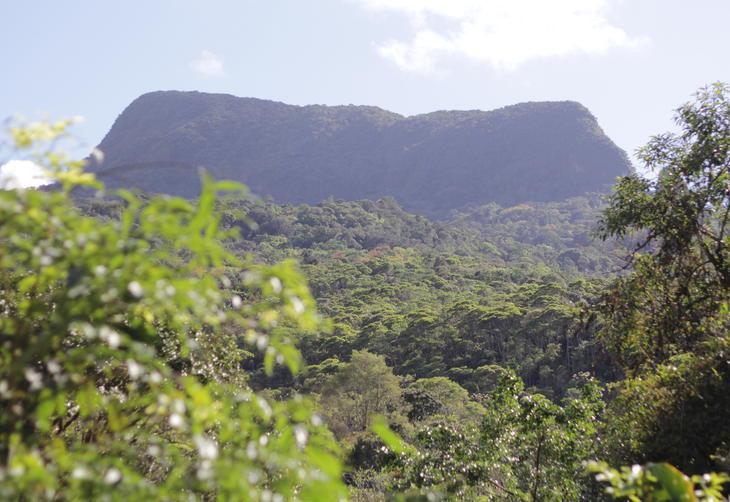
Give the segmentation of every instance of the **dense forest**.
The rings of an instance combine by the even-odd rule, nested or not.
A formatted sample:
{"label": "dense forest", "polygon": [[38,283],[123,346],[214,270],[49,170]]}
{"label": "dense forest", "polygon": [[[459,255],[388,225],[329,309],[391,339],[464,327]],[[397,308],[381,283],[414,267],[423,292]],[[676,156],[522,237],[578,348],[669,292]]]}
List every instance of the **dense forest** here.
{"label": "dense forest", "polygon": [[256,197],[240,184],[203,177],[199,197],[191,200],[115,189],[95,198],[86,195],[104,188],[84,164],[58,153],[57,142],[69,133],[70,121],[12,126],[13,144],[41,162],[58,181],[54,190],[0,190],[0,496],[8,500],[120,500],[131,496],[149,500],[497,500],[518,501],[643,500],[660,501],[727,500],[730,458],[730,87],[715,83],[675,112],[679,132],[657,135],[639,152],[650,175],[631,173],[619,178],[609,194],[585,193],[538,202],[500,203],[469,200],[434,219],[410,211],[395,197],[286,204]]}

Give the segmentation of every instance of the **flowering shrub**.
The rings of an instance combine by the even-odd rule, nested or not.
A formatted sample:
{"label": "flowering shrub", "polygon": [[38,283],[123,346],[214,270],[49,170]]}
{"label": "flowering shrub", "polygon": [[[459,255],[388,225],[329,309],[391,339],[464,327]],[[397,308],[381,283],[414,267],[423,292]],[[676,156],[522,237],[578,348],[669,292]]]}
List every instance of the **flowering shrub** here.
{"label": "flowering shrub", "polygon": [[82,172],[83,164],[43,148],[65,136],[70,121],[11,129],[16,146],[30,152],[57,182],[56,191],[0,190],[0,497],[6,500],[124,499],[131,496],[146,500],[190,500],[215,498],[242,500],[335,500],[344,496],[334,440],[304,398],[273,403],[248,389],[240,364],[249,356],[247,344],[263,351],[268,372],[279,362],[297,372],[299,352],[277,329],[283,323],[307,331],[319,322],[304,281],[290,262],[261,267],[239,260],[226,251],[221,242],[230,235],[219,230],[213,201],[217,192],[243,189],[240,185],[204,180],[204,189],[197,203],[175,198],[153,198],[147,202],[128,192],[115,193],[125,204],[119,220],[105,221],[81,214],[70,196],[77,187],[102,188],[91,174]]}

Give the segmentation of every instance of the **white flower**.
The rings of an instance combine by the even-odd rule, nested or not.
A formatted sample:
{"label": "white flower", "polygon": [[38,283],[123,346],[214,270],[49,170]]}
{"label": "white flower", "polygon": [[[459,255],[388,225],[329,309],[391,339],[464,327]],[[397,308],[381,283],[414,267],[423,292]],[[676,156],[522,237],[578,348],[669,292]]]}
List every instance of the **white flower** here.
{"label": "white flower", "polygon": [[176,399],[173,403],[172,408],[175,413],[182,414],[184,413],[186,409],[184,401],[180,399]]}
{"label": "white flower", "polygon": [[55,374],[61,371],[61,366],[57,360],[53,359],[48,361],[46,365],[50,373]]}
{"label": "white flower", "polygon": [[294,433],[297,446],[301,449],[305,447],[308,439],[308,431],[303,425],[299,424],[294,427]]}
{"label": "white flower", "polygon": [[174,428],[180,428],[184,425],[184,420],[182,416],[176,413],[173,414],[169,416],[169,424]]}
{"label": "white flower", "polygon": [[254,460],[258,456],[258,452],[257,447],[255,442],[252,441],[248,443],[246,450],[246,454],[249,459]]}
{"label": "white flower", "polygon": [[128,284],[128,290],[134,297],[139,298],[143,295],[143,289],[139,282],[135,281],[133,281]]}
{"label": "white flower", "polygon": [[216,442],[206,437],[198,435],[194,437],[194,441],[198,449],[199,454],[201,458],[205,459],[212,460],[216,459],[218,455],[218,446]]}
{"label": "white flower", "polygon": [[78,466],[73,469],[72,474],[72,478],[81,480],[90,478],[90,472],[87,468],[82,466]]}
{"label": "white flower", "polygon": [[113,331],[110,335],[108,339],[108,343],[111,348],[116,348],[120,345],[121,339],[120,334],[115,331]]}
{"label": "white flower", "polygon": [[42,386],[42,375],[34,369],[30,367],[26,367],[24,371],[25,378],[27,379],[30,384],[31,390],[39,390]]}
{"label": "white flower", "polygon": [[269,281],[274,292],[278,294],[282,289],[282,284],[281,280],[277,277],[271,277],[270,281]]}
{"label": "white flower", "polygon": [[139,378],[143,374],[144,370],[142,366],[131,358],[126,361],[128,372],[130,379],[135,380]]}
{"label": "white flower", "polygon": [[110,468],[106,473],[104,477],[104,483],[111,485],[115,484],[121,480],[122,476],[121,472],[115,468]]}
{"label": "white flower", "polygon": [[258,483],[260,479],[260,473],[256,470],[250,470],[247,475],[248,482],[252,485],[254,485]]}
{"label": "white flower", "polygon": [[121,342],[121,337],[118,332],[112,329],[107,326],[102,326],[99,331],[99,336],[102,340],[106,341],[108,345],[112,348],[118,348]]}
{"label": "white flower", "polygon": [[299,298],[295,296],[296,297],[292,297],[291,302],[295,312],[299,314],[303,313],[305,309],[305,305],[304,304]]}
{"label": "white flower", "polygon": [[233,295],[231,301],[233,308],[237,309],[241,308],[242,304],[242,300],[240,296],[238,295]]}
{"label": "white flower", "polygon": [[197,475],[198,479],[203,480],[207,480],[212,478],[213,476],[212,464],[210,460],[203,460],[199,465],[197,471]]}
{"label": "white flower", "polygon": [[640,476],[642,471],[642,467],[638,464],[634,464],[631,468],[631,472],[630,479],[636,479]]}
{"label": "white flower", "polygon": [[261,351],[265,349],[267,347],[268,343],[268,339],[267,337],[263,335],[259,335],[256,339],[256,343],[257,349]]}

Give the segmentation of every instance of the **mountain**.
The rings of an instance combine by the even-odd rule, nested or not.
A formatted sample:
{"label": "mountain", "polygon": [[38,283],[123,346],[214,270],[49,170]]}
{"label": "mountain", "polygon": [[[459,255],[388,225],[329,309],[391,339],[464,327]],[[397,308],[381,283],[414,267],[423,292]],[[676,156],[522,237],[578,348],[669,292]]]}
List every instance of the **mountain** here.
{"label": "mountain", "polygon": [[205,167],[216,179],[230,179],[246,183],[254,193],[285,203],[316,203],[329,197],[348,200],[393,197],[408,210],[432,216],[443,216],[453,209],[490,202],[512,205],[527,201],[553,201],[607,189],[617,177],[632,170],[626,154],[604,134],[593,115],[583,105],[571,101],[522,103],[491,111],[441,111],[407,117],[371,106],[297,106],[257,99],[196,92],[161,91],[142,95],[126,107],[100,145],[105,160],[90,167],[111,188],[123,187],[193,197],[199,192],[199,167]]}

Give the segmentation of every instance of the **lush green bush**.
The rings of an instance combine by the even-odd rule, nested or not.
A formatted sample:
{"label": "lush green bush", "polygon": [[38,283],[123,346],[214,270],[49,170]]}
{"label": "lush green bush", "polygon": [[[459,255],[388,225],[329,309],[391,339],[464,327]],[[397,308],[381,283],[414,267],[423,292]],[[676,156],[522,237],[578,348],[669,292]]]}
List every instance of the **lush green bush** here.
{"label": "lush green bush", "polygon": [[590,462],[587,469],[596,474],[596,479],[605,485],[605,491],[614,498],[636,502],[645,501],[649,502],[660,501],[687,502],[701,501],[706,502],[717,502],[725,499],[723,495],[723,486],[730,478],[726,475],[713,473],[688,477],[671,465],[666,463],[650,463],[646,465],[635,465],[618,470],[610,468],[607,464],[599,462]]}
{"label": "lush green bush", "polygon": [[[265,399],[248,388],[240,364],[250,356],[247,343],[263,351],[268,372],[279,362],[296,372],[301,358],[292,344],[276,328],[285,323],[304,331],[316,327],[318,320],[306,284],[290,262],[265,267],[239,260],[221,245],[228,234],[221,231],[214,209],[215,192],[240,190],[241,186],[205,180],[203,193],[196,203],[174,198],[153,198],[145,203],[131,193],[117,193],[124,205],[118,219],[105,221],[80,214],[69,195],[79,185],[100,188],[91,175],[82,173],[82,164],[37,148],[64,135],[68,122],[35,125],[11,130],[18,147],[32,150],[60,184],[55,191],[19,190],[0,191],[0,496],[6,500],[112,499],[185,500],[218,498],[224,500],[332,500],[344,495],[336,445],[307,400],[299,398],[278,402]],[[234,283],[240,286],[233,295],[227,291]]]}

